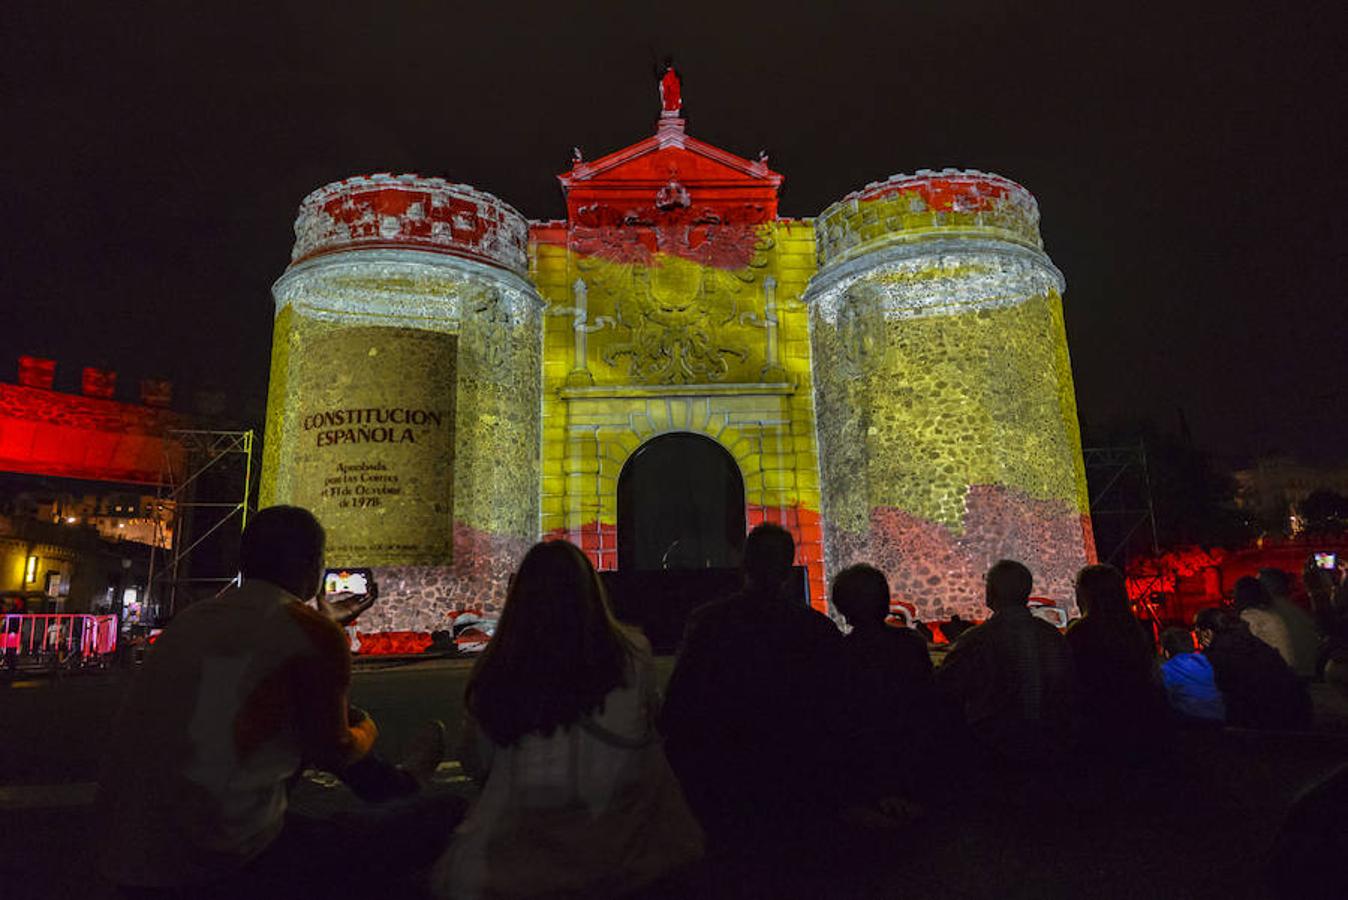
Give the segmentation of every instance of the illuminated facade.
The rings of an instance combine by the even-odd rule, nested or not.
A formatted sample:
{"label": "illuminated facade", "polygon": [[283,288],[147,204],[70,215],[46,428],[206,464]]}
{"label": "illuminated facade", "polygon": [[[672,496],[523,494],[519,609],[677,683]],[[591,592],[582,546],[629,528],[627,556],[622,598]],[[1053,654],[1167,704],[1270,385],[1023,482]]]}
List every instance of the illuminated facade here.
{"label": "illuminated facade", "polygon": [[1026,561],[1045,596],[1069,603],[1072,576],[1093,554],[1061,300],[1062,277],[1041,249],[1036,201],[1023,188],[998,176],[950,170],[898,177],[867,187],[811,220],[778,216],[779,173],[688,136],[676,94],[667,90],[655,135],[560,175],[568,211],[565,220],[532,222],[489,194],[436,179],[380,175],[337,182],[311,194],[301,206],[293,262],[275,286],[277,310],[261,501],[309,505],[330,530],[330,564],[375,566],[382,599],[361,621],[368,631],[435,630],[457,609],[495,609],[523,549],[541,536],[565,536],[585,549],[601,570],[619,567],[623,518],[622,485],[637,453],[667,433],[697,434],[720,449],[742,479],[745,526],[778,521],[795,534],[815,607],[825,609],[827,577],[854,560],[875,563],[923,617],[981,616],[981,573],[1004,555]]}

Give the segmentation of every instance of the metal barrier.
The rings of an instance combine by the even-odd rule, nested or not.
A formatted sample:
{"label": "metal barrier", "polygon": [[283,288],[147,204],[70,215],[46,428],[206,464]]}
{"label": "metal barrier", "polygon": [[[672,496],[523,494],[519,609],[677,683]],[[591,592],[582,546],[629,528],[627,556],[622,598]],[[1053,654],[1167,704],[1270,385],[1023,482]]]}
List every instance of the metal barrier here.
{"label": "metal barrier", "polygon": [[71,659],[90,660],[108,656],[116,652],[118,632],[118,617],[114,615],[72,614],[25,614],[9,613],[0,620],[0,649],[3,653],[3,663],[11,667],[23,662],[63,662]]}

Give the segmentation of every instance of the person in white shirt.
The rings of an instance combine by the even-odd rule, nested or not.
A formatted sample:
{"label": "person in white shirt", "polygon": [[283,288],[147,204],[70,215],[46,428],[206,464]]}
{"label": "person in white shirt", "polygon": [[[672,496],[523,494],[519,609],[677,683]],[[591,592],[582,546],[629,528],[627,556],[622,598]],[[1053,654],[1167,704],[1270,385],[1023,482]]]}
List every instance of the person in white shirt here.
{"label": "person in white shirt", "polygon": [[[100,869],[112,882],[126,887],[191,888],[236,876],[245,884],[254,878],[268,853],[293,856],[272,866],[299,870],[320,856],[322,848],[277,845],[287,824],[288,787],[306,764],[338,774],[363,798],[377,801],[417,792],[443,754],[443,727],[435,723],[407,768],[397,768],[370,754],[379,731],[372,719],[349,706],[350,656],[341,624],[369,606],[374,598],[345,596],[330,602],[319,594],[324,558],[324,530],[308,511],[294,507],[271,507],[256,514],[243,534],[240,554],[241,584],[214,599],[195,604],[179,614],[158,639],[128,693],[108,743],[107,767],[98,795]],[[316,596],[317,609],[304,601]]]}

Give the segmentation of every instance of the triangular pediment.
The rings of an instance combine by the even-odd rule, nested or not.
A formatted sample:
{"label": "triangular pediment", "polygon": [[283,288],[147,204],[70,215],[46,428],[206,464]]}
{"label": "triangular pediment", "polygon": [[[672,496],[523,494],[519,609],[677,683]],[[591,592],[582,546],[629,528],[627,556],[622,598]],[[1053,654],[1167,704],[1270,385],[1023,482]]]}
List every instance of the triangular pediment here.
{"label": "triangular pediment", "polygon": [[685,132],[682,119],[665,118],[660,121],[655,135],[592,161],[578,159],[571,170],[558,176],[567,199],[568,216],[573,222],[580,207],[593,208],[595,204],[620,206],[625,209],[651,205],[666,209],[672,202],[680,206],[701,205],[710,208],[734,207],[755,210],[754,218],[768,219],[776,215],[777,192],[784,177],[769,168],[766,158],[750,160],[691,137]]}
{"label": "triangular pediment", "polygon": [[597,188],[606,182],[629,184],[635,181],[667,180],[673,171],[684,184],[712,182],[754,182],[775,188],[781,184],[782,176],[769,168],[765,159],[749,160],[687,135],[680,127],[662,127],[653,136],[592,161],[578,161],[571,170],[559,176],[565,189],[583,184]]}
{"label": "triangular pediment", "polygon": [[783,176],[767,167],[767,159],[745,159],[683,132],[682,120],[664,120],[654,135],[594,160],[578,160],[571,170],[557,176],[564,189],[582,185],[599,188],[604,182],[667,181],[671,170],[678,171],[678,179],[684,183],[713,182],[757,182],[764,186],[779,187]]}

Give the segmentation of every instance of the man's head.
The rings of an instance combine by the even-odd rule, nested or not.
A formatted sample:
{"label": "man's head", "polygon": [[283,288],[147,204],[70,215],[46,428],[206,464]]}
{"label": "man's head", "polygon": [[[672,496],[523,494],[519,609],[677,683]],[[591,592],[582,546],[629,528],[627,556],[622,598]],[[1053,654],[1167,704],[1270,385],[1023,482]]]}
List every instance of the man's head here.
{"label": "man's head", "polygon": [[992,566],[986,577],[986,605],[995,612],[1000,610],[1026,606],[1033,588],[1033,580],[1029,569],[1022,564],[1012,560],[1001,560]]}
{"label": "man's head", "polygon": [[1235,610],[1240,611],[1252,608],[1256,609],[1266,607],[1271,604],[1271,599],[1259,579],[1251,576],[1244,576],[1236,580],[1233,590],[1233,599]]}
{"label": "man's head", "polygon": [[1196,614],[1194,632],[1200,648],[1206,648],[1210,645],[1217,634],[1240,627],[1240,620],[1223,609],[1216,607],[1210,607],[1201,610]]}
{"label": "man's head", "polygon": [[1121,616],[1129,613],[1129,600],[1125,578],[1119,570],[1109,565],[1091,565],[1080,570],[1077,576],[1075,591],[1077,602],[1083,613],[1088,616]]}
{"label": "man's head", "polygon": [[890,592],[888,583],[883,573],[868,564],[856,564],[845,569],[834,578],[831,595],[832,604],[844,617],[853,628],[879,625],[883,625],[889,614]]}
{"label": "man's head", "polygon": [[1194,635],[1192,631],[1179,627],[1168,627],[1161,632],[1160,639],[1161,647],[1167,659],[1196,651]]}
{"label": "man's head", "polygon": [[1274,597],[1286,597],[1290,595],[1291,589],[1291,579],[1287,572],[1276,568],[1261,568],[1258,573],[1258,580],[1268,594]]}
{"label": "man's head", "polygon": [[240,571],[245,579],[260,579],[277,585],[300,599],[307,600],[315,595],[322,581],[325,541],[324,529],[308,510],[291,506],[273,506],[260,511],[250,520],[242,536],[240,552]]}
{"label": "man's head", "polygon": [[745,541],[742,563],[748,585],[752,589],[765,592],[777,590],[790,574],[795,554],[794,540],[787,530],[775,524],[763,523],[752,529]]}

